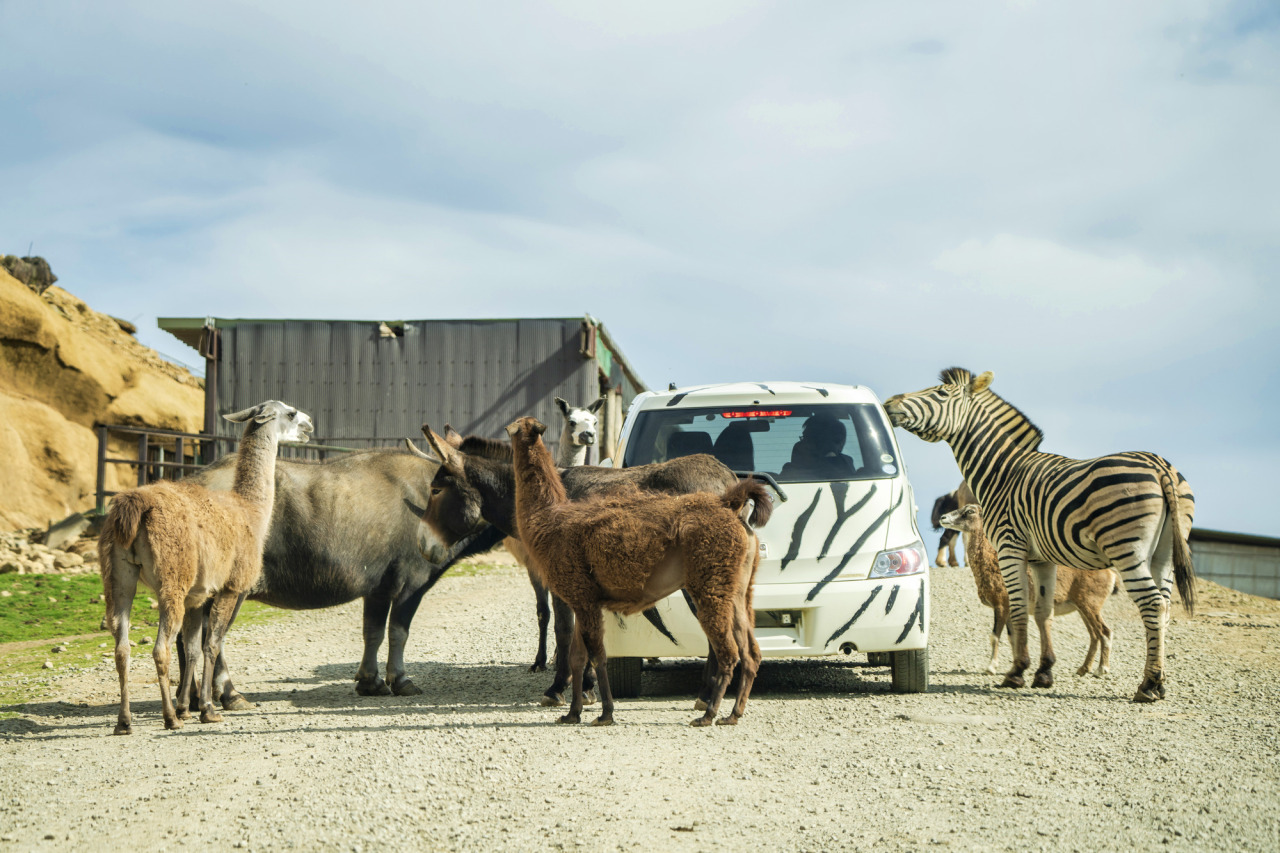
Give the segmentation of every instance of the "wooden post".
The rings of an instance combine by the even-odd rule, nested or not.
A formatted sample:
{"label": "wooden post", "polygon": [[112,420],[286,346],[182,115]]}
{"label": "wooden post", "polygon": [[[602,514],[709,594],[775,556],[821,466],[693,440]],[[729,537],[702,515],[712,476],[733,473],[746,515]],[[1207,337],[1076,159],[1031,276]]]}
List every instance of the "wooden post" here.
{"label": "wooden post", "polygon": [[148,436],[145,432],[139,435],[138,444],[138,458],[137,485],[142,486],[146,484],[147,480],[147,473],[146,468],[147,464]]}
{"label": "wooden post", "polygon": [[98,439],[97,472],[96,506],[98,513],[105,512],[105,481],[107,438],[107,430],[105,426],[99,425],[97,429]]}

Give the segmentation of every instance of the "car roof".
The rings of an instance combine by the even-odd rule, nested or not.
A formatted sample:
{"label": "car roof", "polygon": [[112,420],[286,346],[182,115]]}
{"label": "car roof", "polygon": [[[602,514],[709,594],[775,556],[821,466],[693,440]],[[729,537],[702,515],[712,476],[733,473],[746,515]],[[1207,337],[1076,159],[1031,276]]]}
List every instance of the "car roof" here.
{"label": "car roof", "polygon": [[660,392],[650,392],[640,403],[640,410],[729,405],[758,405],[766,407],[774,403],[869,403],[879,405],[880,401],[869,388],[835,383],[780,381],[776,382],[745,382],[692,386]]}

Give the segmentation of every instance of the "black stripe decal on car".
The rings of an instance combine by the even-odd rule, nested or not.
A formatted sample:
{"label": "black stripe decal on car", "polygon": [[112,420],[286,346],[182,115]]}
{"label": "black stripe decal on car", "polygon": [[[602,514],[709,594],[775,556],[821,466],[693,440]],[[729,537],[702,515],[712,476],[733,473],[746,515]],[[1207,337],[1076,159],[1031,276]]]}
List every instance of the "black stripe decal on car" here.
{"label": "black stripe decal on car", "polygon": [[792,532],[791,541],[787,552],[780,563],[779,571],[785,569],[788,563],[794,560],[798,555],[804,532],[816,508],[822,493],[821,491],[817,491],[810,505],[797,519]]}
{"label": "black stripe decal on car", "polygon": [[920,586],[919,594],[916,605],[911,614],[902,632],[894,643],[902,643],[915,625],[918,619],[922,631],[924,626],[924,599],[925,589],[923,583]]}
{"label": "black stripe decal on car", "polygon": [[895,584],[891,591],[885,606],[885,613],[887,616],[892,609],[899,591],[901,584]]}
{"label": "black stripe decal on car", "polygon": [[857,610],[848,622],[834,632],[828,640],[826,645],[830,645],[836,638],[850,629],[865,612],[873,601],[877,598],[883,587],[877,586],[872,591],[868,597]]}
{"label": "black stripe decal on car", "polygon": [[821,590],[838,576],[876,530],[887,521],[892,514],[901,504],[905,493],[904,489],[896,502],[876,519],[858,539],[833,570],[813,587],[806,597],[806,601],[812,601]]}
{"label": "black stripe decal on car", "polygon": [[681,592],[692,614],[696,617],[697,615],[697,607],[688,591],[682,588]]}
{"label": "black stripe decal on car", "polygon": [[847,497],[849,486],[848,482],[834,482],[830,484],[837,508],[837,519],[825,541],[818,559],[824,559],[828,556],[829,550],[841,527],[870,501],[877,491],[877,485],[873,483],[866,495],[847,511],[843,508]]}
{"label": "black stripe decal on car", "polygon": [[675,645],[679,645],[678,641],[668,629],[661,617],[656,608],[651,607],[642,612],[645,617],[655,629]]}

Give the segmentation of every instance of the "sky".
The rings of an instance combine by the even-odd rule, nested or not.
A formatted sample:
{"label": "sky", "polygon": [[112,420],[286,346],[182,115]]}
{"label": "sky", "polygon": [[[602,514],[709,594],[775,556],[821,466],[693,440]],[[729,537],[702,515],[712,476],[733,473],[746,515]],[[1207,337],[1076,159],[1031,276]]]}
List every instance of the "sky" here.
{"label": "sky", "polygon": [[[1277,270],[1280,254],[1280,6],[1266,2],[697,2],[116,3],[0,0],[0,116],[0,252],[46,256],[63,286],[97,309],[136,322],[140,340],[188,364],[200,357],[154,325],[157,316],[395,319],[597,316],[648,385],[791,379],[868,385],[882,397],[931,386],[944,366],[995,371],[994,389],[1045,430],[1044,450],[1082,458],[1135,448],[1162,453],[1188,477],[1197,495],[1197,526],[1280,537]],[[962,479],[949,450],[898,431],[926,532],[931,501]]]}

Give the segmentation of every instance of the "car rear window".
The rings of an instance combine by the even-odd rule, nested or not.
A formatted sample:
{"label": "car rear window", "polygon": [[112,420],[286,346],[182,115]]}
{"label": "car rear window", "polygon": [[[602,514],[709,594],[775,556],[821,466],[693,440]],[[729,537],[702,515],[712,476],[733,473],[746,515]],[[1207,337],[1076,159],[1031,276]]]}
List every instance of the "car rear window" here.
{"label": "car rear window", "polygon": [[710,453],[736,472],[768,472],[780,482],[803,482],[874,479],[895,476],[900,467],[880,409],[872,404],[813,404],[648,410],[639,413],[627,444],[623,464],[629,467],[700,453]]}

